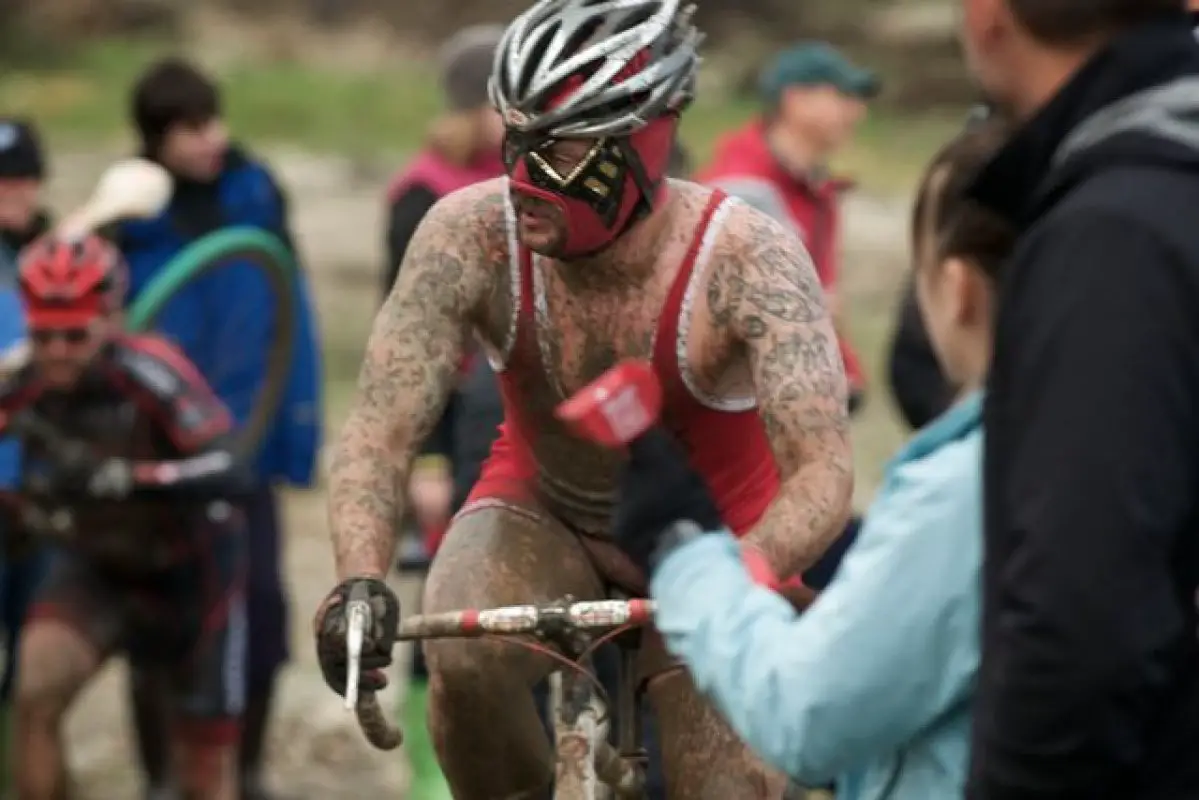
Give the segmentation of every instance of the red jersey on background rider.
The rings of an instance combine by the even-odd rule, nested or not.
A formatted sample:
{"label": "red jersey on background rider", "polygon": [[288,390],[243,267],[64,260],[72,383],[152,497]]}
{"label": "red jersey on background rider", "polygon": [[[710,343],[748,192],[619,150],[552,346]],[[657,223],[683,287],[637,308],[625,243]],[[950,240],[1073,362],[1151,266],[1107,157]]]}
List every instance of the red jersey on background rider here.
{"label": "red jersey on background rider", "polygon": [[793,226],[812,257],[832,310],[850,389],[851,408],[856,409],[863,398],[867,380],[862,365],[847,336],[839,294],[840,262],[841,198],[853,183],[829,172],[826,161],[848,141],[866,111],[865,101],[876,94],[880,84],[875,74],[854,65],[825,43],[805,43],[781,52],[762,72],[760,89],[766,113],[719,141],[713,161],[699,172],[696,180],[721,188],[775,218]]}
{"label": "red jersey on background rider", "polygon": [[31,360],[0,389],[0,428],[22,439],[25,461],[20,492],[12,504],[25,536],[56,540],[60,552],[34,602],[22,642],[16,694],[17,788],[20,798],[62,797],[66,780],[59,728],[71,701],[111,655],[123,651],[139,666],[159,672],[172,688],[179,726],[174,744],[187,797],[224,798],[235,794],[234,755],[243,700],[239,666],[245,643],[241,581],[244,542],[238,513],[229,500],[240,488],[240,470],[229,448],[230,416],[184,356],[163,340],[122,334],[119,313],[127,279],[125,263],[112,245],[91,235],[78,241],[38,240],[22,254],[19,276],[31,337]]}

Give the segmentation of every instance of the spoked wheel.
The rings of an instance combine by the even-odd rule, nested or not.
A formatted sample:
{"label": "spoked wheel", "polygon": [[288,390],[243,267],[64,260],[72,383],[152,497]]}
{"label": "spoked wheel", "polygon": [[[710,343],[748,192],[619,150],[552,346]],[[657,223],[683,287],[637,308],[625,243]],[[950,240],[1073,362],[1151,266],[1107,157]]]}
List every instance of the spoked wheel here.
{"label": "spoked wheel", "polygon": [[284,396],[290,373],[295,334],[297,307],[295,264],[290,252],[277,237],[256,228],[240,227],[218,231],[199,240],[177,255],[138,295],[127,312],[126,325],[133,332],[160,334],[183,349],[206,379],[228,403],[238,425],[232,449],[236,458],[252,458],[270,431]]}

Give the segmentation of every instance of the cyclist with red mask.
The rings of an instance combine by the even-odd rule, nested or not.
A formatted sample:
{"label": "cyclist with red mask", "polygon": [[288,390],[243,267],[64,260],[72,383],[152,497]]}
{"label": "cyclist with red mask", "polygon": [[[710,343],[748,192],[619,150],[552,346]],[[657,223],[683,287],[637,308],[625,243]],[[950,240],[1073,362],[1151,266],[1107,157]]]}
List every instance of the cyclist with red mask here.
{"label": "cyclist with red mask", "polygon": [[[242,703],[241,664],[246,642],[241,581],[244,542],[239,517],[230,500],[239,492],[241,472],[229,449],[230,417],[188,361],[162,339],[123,335],[118,325],[127,272],[119,252],[97,236],[74,241],[45,238],[25,249],[19,267],[19,288],[27,313],[31,344],[31,361],[0,388],[0,429],[21,438],[25,460],[16,519],[27,536],[48,535],[60,546],[56,559],[33,604],[20,646],[16,706],[16,787],[19,800],[57,800],[68,787],[60,730],[65,711],[109,657],[122,652],[141,667],[159,671],[173,688],[178,728],[174,743],[185,797],[224,800],[236,797],[235,746]],[[34,522],[39,516],[59,519],[53,527]]]}
{"label": "cyclist with red mask", "polygon": [[[450,527],[428,575],[424,611],[500,605],[559,597],[598,598],[609,585],[644,593],[645,571],[617,549],[610,536],[621,456],[573,436],[554,416],[556,405],[624,358],[651,361],[665,389],[664,426],[687,447],[692,465],[710,485],[722,516],[764,571],[791,577],[813,564],[843,529],[852,489],[845,374],[812,260],[792,233],[768,217],[710,188],[664,178],[680,118],[694,93],[700,35],[679,0],[541,0],[509,26],[498,50],[490,93],[506,124],[506,178],[485,182],[446,196],[427,214],[408,247],[396,286],[377,317],[363,365],[359,394],[337,445],[331,473],[330,516],[339,581],[315,619],[317,650],[330,687],[345,691],[345,600],[351,590],[366,590],[378,613],[363,659],[363,689],[379,689],[392,646],[398,603],[385,583],[413,454],[441,412],[472,334],[482,341],[499,373],[506,419],[473,493]],[[541,797],[551,778],[552,756],[528,689],[554,665],[548,658],[520,649],[481,641],[428,643],[430,727],[451,792],[464,800]],[[677,798],[778,798],[784,782],[749,753],[650,631],[642,645],[640,675],[658,718],[668,795]]]}

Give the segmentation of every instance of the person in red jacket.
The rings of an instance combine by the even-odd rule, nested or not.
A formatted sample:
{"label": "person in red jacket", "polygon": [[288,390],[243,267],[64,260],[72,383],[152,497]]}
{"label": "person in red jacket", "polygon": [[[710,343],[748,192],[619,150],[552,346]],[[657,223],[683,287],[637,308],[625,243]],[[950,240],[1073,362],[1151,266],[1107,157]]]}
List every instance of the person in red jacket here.
{"label": "person in red jacket", "polygon": [[778,54],[760,75],[760,89],[766,106],[763,114],[719,141],[713,161],[698,173],[696,180],[718,187],[794,228],[811,255],[834,315],[851,390],[851,408],[859,406],[865,389],[865,376],[859,359],[846,338],[837,289],[839,266],[840,197],[853,184],[828,172],[828,158],[848,142],[866,112],[866,101],[876,95],[881,85],[874,73],[853,64],[827,43],[801,43]]}

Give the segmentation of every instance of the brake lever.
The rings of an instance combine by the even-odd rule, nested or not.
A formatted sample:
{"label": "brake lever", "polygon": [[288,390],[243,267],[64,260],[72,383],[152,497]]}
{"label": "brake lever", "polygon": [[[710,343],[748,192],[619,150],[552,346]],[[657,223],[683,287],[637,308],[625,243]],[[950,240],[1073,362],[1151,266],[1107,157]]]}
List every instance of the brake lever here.
{"label": "brake lever", "polygon": [[403,741],[402,732],[382,710],[376,693],[371,691],[360,691],[361,657],[366,631],[372,627],[372,612],[369,600],[369,592],[364,584],[359,583],[351,587],[347,601],[346,613],[348,622],[346,636],[347,658],[347,680],[345,694],[345,709],[354,711],[359,725],[369,742],[377,748],[385,751],[397,748]]}
{"label": "brake lever", "polygon": [[361,657],[366,632],[372,624],[368,590],[364,584],[358,583],[351,586],[348,598],[346,611],[347,619],[346,645],[347,649],[347,680],[345,692],[345,710],[355,710],[358,704],[361,673]]}

